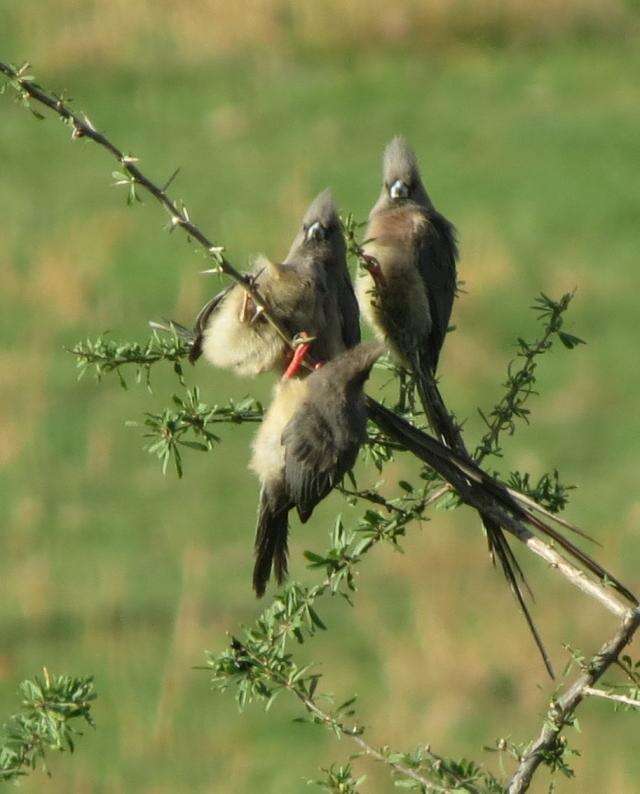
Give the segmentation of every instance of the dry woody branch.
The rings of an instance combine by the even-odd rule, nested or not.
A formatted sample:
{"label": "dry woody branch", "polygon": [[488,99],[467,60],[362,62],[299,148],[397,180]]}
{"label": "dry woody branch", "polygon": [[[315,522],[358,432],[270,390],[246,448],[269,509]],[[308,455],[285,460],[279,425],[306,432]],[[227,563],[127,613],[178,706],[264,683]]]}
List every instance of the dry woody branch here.
{"label": "dry woody branch", "polygon": [[[332,549],[324,556],[308,552],[309,566],[325,570],[326,578],[310,590],[291,583],[242,639],[235,639],[226,652],[209,658],[208,667],[219,689],[236,686],[240,706],[255,698],[270,704],[280,690],[287,690],[301,702],[311,719],[354,741],[362,752],[387,765],[395,775],[423,791],[507,791],[511,794],[527,791],[538,766],[563,764],[562,731],[585,696],[599,697],[638,707],[634,700],[595,689],[594,685],[618,658],[637,630],[640,618],[635,595],[594,560],[567,540],[556,525],[585,534],[556,514],[566,500],[566,489],[552,489],[550,476],[542,487],[527,493],[528,477],[515,476],[506,484],[484,472],[479,464],[490,455],[499,455],[501,434],[514,432],[515,419],[527,420],[526,400],[530,397],[537,357],[547,351],[556,336],[568,349],[583,341],[561,330],[562,316],[572,297],[568,294],[555,302],[543,295],[538,307],[547,323],[541,339],[529,346],[520,339],[521,366],[510,371],[503,399],[483,417],[488,428],[473,455],[467,452],[454,419],[446,412],[434,382],[430,401],[450,435],[461,439],[450,449],[403,416],[367,396],[368,416],[379,429],[369,435],[367,453],[380,466],[396,452],[406,450],[425,465],[424,488],[390,501],[374,490],[342,489],[348,499],[364,501],[379,509],[368,511],[356,533],[347,534],[339,521],[332,537]],[[312,604],[324,594],[340,594],[348,600],[355,591],[354,567],[381,541],[396,545],[410,522],[424,519],[427,508],[445,498],[454,497],[475,509],[516,538],[581,592],[598,602],[621,621],[618,631],[587,664],[563,695],[554,699],[539,737],[528,747],[513,753],[519,765],[506,786],[476,765],[464,767],[423,748],[413,754],[398,754],[363,740],[363,729],[352,718],[351,701],[331,711],[318,706],[316,691],[320,675],[296,666],[284,648],[291,637],[300,642],[324,627]],[[19,68],[0,62],[0,70],[23,103],[40,118],[34,104],[48,108],[70,127],[72,140],[91,139],[115,158],[121,171],[115,172],[116,183],[127,188],[130,203],[141,187],[154,197],[168,214],[170,230],[180,228],[203,249],[213,268],[239,283],[288,347],[295,350],[300,340],[291,338],[250,276],[239,271],[225,256],[224,247],[209,239],[191,219],[184,203],[170,197],[168,191],[178,171],[161,188],[142,172],[138,159],[115,146],[85,115],[74,112],[63,98],[47,92],[30,76],[28,63]],[[171,412],[146,416],[150,451],[159,456],[165,470],[172,459],[182,476],[181,445],[208,452],[220,441],[210,428],[215,423],[261,422],[263,409],[256,403],[207,407],[196,388]],[[132,365],[148,385],[151,366],[168,360],[183,384],[181,362],[189,356],[190,345],[172,333],[165,336],[154,334],[148,344],[116,344],[102,338],[77,345],[73,350],[82,371],[94,366],[98,374],[115,372],[124,384],[122,369]],[[372,260],[356,237],[353,219],[347,218],[344,233],[351,253],[368,269]]]}

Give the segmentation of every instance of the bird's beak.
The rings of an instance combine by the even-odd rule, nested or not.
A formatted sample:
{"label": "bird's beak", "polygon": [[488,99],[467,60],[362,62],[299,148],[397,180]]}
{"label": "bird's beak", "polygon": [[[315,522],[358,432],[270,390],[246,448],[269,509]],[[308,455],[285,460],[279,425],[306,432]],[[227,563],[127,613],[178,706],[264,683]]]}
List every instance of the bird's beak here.
{"label": "bird's beak", "polygon": [[409,195],[409,189],[406,183],[398,179],[391,186],[389,190],[389,194],[392,199],[405,198]]}
{"label": "bird's beak", "polygon": [[316,241],[324,239],[326,235],[326,230],[318,220],[308,227],[306,234],[306,240],[308,241],[312,240]]}

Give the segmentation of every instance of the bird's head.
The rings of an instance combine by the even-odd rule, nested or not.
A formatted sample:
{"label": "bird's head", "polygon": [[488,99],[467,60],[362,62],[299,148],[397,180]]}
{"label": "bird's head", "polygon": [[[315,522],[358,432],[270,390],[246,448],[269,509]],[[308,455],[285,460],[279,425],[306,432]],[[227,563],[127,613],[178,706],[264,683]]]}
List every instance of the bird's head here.
{"label": "bird's head", "polygon": [[334,256],[345,256],[345,246],[338,214],[331,191],[328,187],[318,195],[310,204],[303,218],[302,225],[292,245],[286,261],[289,261],[297,256],[304,255],[320,256],[324,258]]}
{"label": "bird's head", "polygon": [[431,204],[421,178],[416,156],[404,137],[396,136],[390,142],[385,149],[383,157],[383,183],[381,196],[376,207],[398,205],[409,200],[422,206],[430,206]]}
{"label": "bird's head", "polygon": [[327,188],[323,191],[312,201],[305,214],[302,224],[305,241],[311,243],[317,243],[327,239],[334,233],[340,230],[340,224],[331,189]]}

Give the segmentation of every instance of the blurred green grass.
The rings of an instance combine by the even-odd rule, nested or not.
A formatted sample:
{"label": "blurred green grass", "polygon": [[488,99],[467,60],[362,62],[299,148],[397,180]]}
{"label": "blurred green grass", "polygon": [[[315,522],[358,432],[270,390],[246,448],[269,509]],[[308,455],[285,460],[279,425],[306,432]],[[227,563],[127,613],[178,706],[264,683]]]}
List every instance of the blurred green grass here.
{"label": "blurred green grass", "polygon": [[[305,52],[304,32],[322,30],[291,11],[288,47],[243,46],[219,51],[222,34],[215,3],[193,4],[189,25],[169,30],[169,7],[130,6],[133,24],[128,30],[123,5],[29,3],[4,8],[3,59],[30,58],[43,85],[68,90],[89,116],[159,181],[181,166],[175,189],[194,217],[242,265],[258,250],[281,257],[309,198],[330,183],[341,205],[363,219],[378,190],[380,148],[398,130],[415,143],[434,202],[459,225],[466,290],[454,311],[458,330],[446,343],[441,386],[474,439],[480,428],[475,408],[496,399],[515,336],[536,333],[531,300],[541,290],[553,295],[578,287],[569,328],[589,342],[573,353],[557,349],[542,365],[532,427],[521,429],[508,446],[507,465],[539,472],[557,465],[566,480],[580,484],[568,513],[607,543],[600,557],[632,585],[637,579],[639,372],[636,362],[636,297],[640,184],[633,176],[640,116],[639,51],[634,37],[565,35],[499,48],[456,39],[424,52],[418,34],[391,42],[334,41]],[[184,481],[164,477],[125,421],[166,405],[176,386],[168,372],[155,373],[153,395],[134,385],[124,393],[114,380],[76,382],[73,362],[63,347],[110,328],[116,337],[144,338],[152,316],[191,317],[212,286],[196,274],[202,262],[179,237],[162,232],[163,213],[149,201],[130,210],[110,181],[113,164],[89,142],[68,142],[68,130],[52,119],[38,123],[4,97],[0,105],[1,339],[0,501],[3,530],[0,671],[0,714],[10,711],[17,681],[44,665],[59,672],[96,673],[98,731],[84,737],[74,759],[53,759],[51,782],[37,774],[22,786],[28,792],[300,791],[319,766],[345,757],[352,750],[316,729],[292,725],[295,708],[281,700],[268,717],[255,708],[240,718],[230,698],[210,694],[201,651],[225,647],[228,632],[258,614],[249,586],[256,487],[246,468],[250,428],[229,429],[215,454],[188,456]],[[321,661],[327,688],[339,697],[357,690],[372,739],[404,748],[427,741],[440,751],[480,758],[482,744],[506,733],[524,741],[536,730],[550,690],[507,588],[486,560],[484,542],[473,514],[440,515],[408,535],[403,556],[382,548],[366,563],[354,609],[332,602],[324,610],[331,630],[302,653]],[[640,765],[632,741],[633,715],[611,715],[605,704],[587,703],[582,710],[577,783],[560,783],[560,790],[633,792]],[[562,641],[592,651],[613,623],[532,558],[524,561],[538,596],[536,614],[558,668],[563,664]],[[353,522],[358,513],[333,496],[307,527],[293,527],[292,574],[310,582],[300,552],[323,547],[336,510]],[[203,368],[188,373],[209,401],[252,392],[267,398],[270,379],[252,384]],[[364,763],[372,792],[391,789],[385,771]],[[391,491],[408,464],[400,462],[387,474]],[[218,21],[211,52],[200,29]]]}

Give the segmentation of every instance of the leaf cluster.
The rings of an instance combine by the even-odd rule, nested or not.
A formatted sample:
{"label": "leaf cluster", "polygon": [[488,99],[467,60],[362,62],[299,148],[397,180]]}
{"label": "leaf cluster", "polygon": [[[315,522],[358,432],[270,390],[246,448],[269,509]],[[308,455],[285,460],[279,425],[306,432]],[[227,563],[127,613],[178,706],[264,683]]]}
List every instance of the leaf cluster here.
{"label": "leaf cluster", "polygon": [[37,676],[20,683],[21,710],[10,719],[3,727],[2,743],[0,747],[0,782],[14,781],[35,769],[39,762],[46,771],[45,759],[47,751],[73,752],[75,747],[75,737],[82,735],[77,723],[94,726],[91,710],[96,694],[92,677],[76,678],[64,675],[60,676],[51,675],[45,668],[43,677]]}
{"label": "leaf cluster", "polygon": [[536,371],[540,357],[550,350],[556,337],[569,350],[580,344],[585,344],[583,340],[562,330],[564,322],[564,316],[575,293],[566,293],[558,300],[554,300],[542,293],[534,302],[532,308],[536,313],[543,326],[541,335],[532,343],[518,337],[516,357],[509,362],[507,369],[507,377],[503,385],[504,392],[500,399],[488,413],[478,408],[486,429],[475,450],[474,457],[478,463],[488,456],[502,456],[502,450],[500,441],[502,434],[513,435],[518,420],[529,423],[530,411],[527,405],[530,397],[536,394]]}
{"label": "leaf cluster", "polygon": [[[353,696],[335,708],[330,695],[318,692],[320,677],[312,665],[299,665],[289,647],[291,639],[302,644],[326,627],[318,611],[317,600],[326,595],[339,595],[351,604],[356,587],[357,565],[379,542],[387,542],[397,549],[409,523],[423,519],[426,508],[448,499],[447,506],[458,507],[459,501],[436,475],[422,468],[419,485],[398,483],[403,495],[389,500],[381,493],[380,484],[364,491],[351,479],[352,489],[342,491],[352,503],[362,500],[372,505],[348,532],[339,518],[331,533],[331,547],[323,554],[305,552],[310,568],[323,571],[324,580],[310,588],[292,581],[252,625],[232,640],[225,652],[207,655],[208,665],[216,689],[233,688],[240,708],[257,699],[269,708],[280,691],[289,691],[304,705],[308,719],[354,740],[361,752],[389,766],[398,785],[423,791],[503,792],[503,784],[472,761],[445,759],[424,746],[411,753],[395,752],[386,746],[376,747],[363,739],[364,727],[356,720]],[[153,195],[169,214],[169,229],[182,228],[190,240],[195,240],[218,268],[252,291],[252,285],[224,258],[222,247],[213,245],[191,220],[183,202],[170,200],[166,192],[177,171],[163,187],[158,187],[139,170],[136,158],[123,154],[85,116],[74,115],[62,97],[48,96],[34,81],[27,68],[0,64],[0,70],[20,102],[39,118],[43,117],[32,106],[34,99],[55,112],[72,130],[72,138],[88,137],[109,151],[118,161],[120,170],[114,173],[116,184],[126,187],[129,205],[139,200],[138,187]],[[45,675],[45,681],[25,682],[23,711],[10,722],[6,767],[21,770],[44,756],[44,748],[73,749],[72,731],[67,721],[80,716],[90,723],[89,702],[94,696],[91,679],[51,679]],[[518,338],[516,357],[509,364],[502,397],[490,411],[481,413],[486,429],[474,453],[475,461],[502,454],[502,436],[514,434],[519,421],[530,422],[529,398],[536,393],[536,370],[540,357],[549,351],[556,339],[569,350],[584,342],[564,329],[564,315],[573,296],[569,293],[556,301],[542,294],[533,305],[544,328],[533,344]],[[250,398],[240,404],[208,407],[194,388],[183,398],[174,396],[172,407],[160,413],[145,413],[147,450],[159,458],[165,472],[172,458],[179,476],[183,475],[181,448],[210,451],[220,440],[209,426],[222,422],[260,421],[263,408]],[[91,367],[99,378],[106,372],[115,372],[125,388],[124,367],[134,366],[136,380],[149,387],[151,367],[160,361],[170,361],[181,385],[185,386],[181,362],[191,345],[173,330],[167,338],[154,334],[147,344],[116,343],[104,336],[74,346],[81,377]],[[528,473],[511,472],[510,483],[554,511],[564,508],[570,487],[563,484],[555,470],[533,482]],[[364,453],[381,473],[401,447],[373,429]],[[325,768],[321,786],[330,791],[355,791],[364,778],[354,778],[350,765]],[[364,269],[372,265],[357,237],[361,225],[350,214],[342,221],[348,250]],[[571,775],[565,738],[558,735],[542,759],[552,770]],[[397,371],[392,374],[401,381],[399,411],[413,422],[417,418],[412,381]],[[571,713],[556,714],[553,702],[546,719],[555,730],[577,722]],[[520,760],[527,749],[501,739],[495,748]],[[621,663],[634,688],[638,685],[636,667],[629,660]]]}

